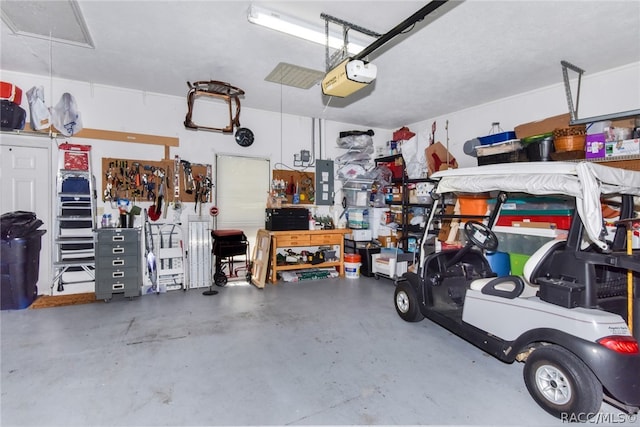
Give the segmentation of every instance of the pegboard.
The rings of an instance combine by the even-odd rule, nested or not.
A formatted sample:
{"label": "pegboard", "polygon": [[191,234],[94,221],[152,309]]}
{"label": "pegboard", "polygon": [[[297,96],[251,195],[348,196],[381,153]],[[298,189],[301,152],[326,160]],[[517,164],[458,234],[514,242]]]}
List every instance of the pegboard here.
{"label": "pegboard", "polygon": [[[101,197],[104,202],[121,198],[127,198],[134,202],[143,201],[154,202],[162,185],[166,203],[179,201],[184,202],[194,202],[199,193],[201,203],[211,203],[212,196],[211,165],[195,164],[178,159],[177,175],[175,159],[155,161],[117,158],[102,158],[102,190]],[[210,182],[211,188],[206,192],[201,189]],[[191,174],[186,173],[189,169]]]}
{"label": "pegboard", "polygon": [[[286,203],[292,204],[296,191],[299,197],[299,204],[315,204],[315,172],[310,172],[287,170],[273,170],[272,190],[279,196],[286,199]],[[284,185],[279,187],[273,184],[280,181],[284,181]]]}
{"label": "pegboard", "polygon": [[193,163],[175,156],[174,163],[179,162],[178,172],[176,177],[172,177],[178,181],[175,187],[176,197],[178,194],[178,188],[181,202],[191,202],[208,203],[212,202],[213,189],[212,166],[208,164]]}

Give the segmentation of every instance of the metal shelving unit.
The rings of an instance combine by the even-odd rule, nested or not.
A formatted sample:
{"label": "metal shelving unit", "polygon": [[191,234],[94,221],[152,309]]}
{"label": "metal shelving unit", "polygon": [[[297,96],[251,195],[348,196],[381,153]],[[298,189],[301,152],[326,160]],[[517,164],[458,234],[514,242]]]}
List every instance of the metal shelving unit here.
{"label": "metal shelving unit", "polygon": [[[570,115],[570,125],[575,125],[588,124],[601,121],[614,120],[636,117],[640,116],[640,109],[631,110],[622,112],[613,113],[602,115],[579,119],[578,116],[578,112],[581,84],[581,79],[582,75],[585,71],[575,65],[563,60],[561,62],[565,92]],[[576,72],[578,75],[576,94],[576,100],[574,105],[568,73],[569,70]]]}
{"label": "metal shelving unit", "polygon": [[402,197],[400,201],[395,201],[387,202],[387,205],[394,206],[400,206],[402,218],[401,223],[401,229],[402,235],[400,248],[405,251],[409,251],[409,238],[416,238],[416,250],[420,249],[420,240],[423,234],[423,228],[419,226],[412,226],[409,219],[411,208],[421,208],[425,209],[425,219],[432,207],[432,203],[428,203],[410,202],[409,187],[412,185],[419,185],[427,183],[434,183],[430,178],[408,178],[404,164],[404,160],[401,154],[395,155],[387,156],[374,159],[376,165],[383,163],[394,162],[401,158],[403,164],[402,173],[402,178],[393,178],[393,184],[402,186]]}

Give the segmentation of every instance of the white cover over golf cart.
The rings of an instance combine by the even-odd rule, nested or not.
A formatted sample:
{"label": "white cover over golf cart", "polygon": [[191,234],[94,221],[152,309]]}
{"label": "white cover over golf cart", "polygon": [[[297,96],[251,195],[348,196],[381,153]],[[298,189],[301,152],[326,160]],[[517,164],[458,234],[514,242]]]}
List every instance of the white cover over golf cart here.
{"label": "white cover over golf cart", "polygon": [[[582,411],[597,412],[604,393],[632,413],[640,407],[640,355],[634,338],[617,305],[614,311],[607,304],[620,302],[621,294],[637,301],[637,292],[620,291],[621,280],[627,282],[627,270],[632,270],[635,282],[640,272],[640,257],[621,250],[625,245],[612,244],[604,239],[601,197],[620,197],[629,203],[630,196],[640,196],[640,172],[619,169],[588,162],[534,162],[490,165],[436,172],[431,178],[437,181],[433,208],[426,227],[429,231],[443,193],[521,193],[543,196],[568,196],[574,198],[578,217],[574,217],[567,241],[551,242],[533,255],[525,266],[525,278],[496,278],[487,273],[486,262],[475,262],[482,253],[465,248],[429,254],[422,250],[419,273],[406,273],[407,282],[398,283],[395,294],[397,312],[406,321],[418,321],[424,316],[448,329],[505,362],[525,361],[525,382],[533,398],[547,411],[558,417]],[[546,283],[582,287],[582,299],[576,304],[564,305],[546,298],[542,291],[552,288]],[[600,298],[605,274],[616,276],[616,295]],[[610,337],[625,349],[618,352],[602,342]],[[540,292],[523,292],[518,280],[538,288]],[[512,292],[498,288],[507,283],[513,281]],[[496,217],[494,213],[489,221],[490,225]]]}
{"label": "white cover over golf cart", "polygon": [[528,193],[534,195],[547,195],[560,194],[575,197],[577,210],[582,220],[589,239],[603,250],[608,250],[608,245],[601,236],[603,220],[600,199],[601,195],[616,194],[628,194],[640,196],[640,172],[609,167],[589,162],[533,162],[529,163],[509,163],[441,171],[433,174],[431,178],[439,180],[436,193],[456,192],[465,193],[478,193],[496,191]]}

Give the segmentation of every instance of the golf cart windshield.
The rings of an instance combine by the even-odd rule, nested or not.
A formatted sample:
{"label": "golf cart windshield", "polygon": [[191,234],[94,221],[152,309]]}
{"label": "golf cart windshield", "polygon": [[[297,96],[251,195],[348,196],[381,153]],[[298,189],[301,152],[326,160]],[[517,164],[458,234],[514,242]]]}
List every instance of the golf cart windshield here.
{"label": "golf cart windshield", "polygon": [[509,163],[458,169],[451,169],[434,173],[431,178],[439,181],[435,193],[459,192],[466,193],[478,193],[496,191],[527,193],[534,195],[566,195],[575,197],[577,211],[584,225],[588,239],[603,250],[608,250],[609,246],[602,236],[603,219],[600,200],[602,196],[628,194],[640,197],[640,172],[615,168],[589,162],[537,162],[533,163]]}

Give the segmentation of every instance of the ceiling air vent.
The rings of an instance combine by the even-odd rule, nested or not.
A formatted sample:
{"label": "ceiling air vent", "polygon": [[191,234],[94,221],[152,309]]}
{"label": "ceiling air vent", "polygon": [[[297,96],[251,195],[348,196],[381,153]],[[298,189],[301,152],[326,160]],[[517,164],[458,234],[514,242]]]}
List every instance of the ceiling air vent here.
{"label": "ceiling air vent", "polygon": [[0,1],[2,19],[13,32],[17,35],[32,37],[88,48],[95,48],[79,6],[75,0],[65,1]]}
{"label": "ceiling air vent", "polygon": [[282,62],[275,67],[265,79],[267,81],[303,89],[308,89],[319,83],[325,74],[324,72]]}

